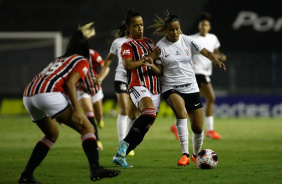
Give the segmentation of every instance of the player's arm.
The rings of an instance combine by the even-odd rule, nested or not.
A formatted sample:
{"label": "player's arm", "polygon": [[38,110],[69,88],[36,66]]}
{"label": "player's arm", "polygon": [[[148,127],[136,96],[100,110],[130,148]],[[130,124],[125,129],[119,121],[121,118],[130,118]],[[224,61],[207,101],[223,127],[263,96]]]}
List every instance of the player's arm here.
{"label": "player's arm", "polygon": [[97,78],[99,78],[103,80],[108,74],[110,70],[110,68],[109,67],[113,60],[116,55],[112,54],[114,53],[109,53],[106,58],[104,63],[99,74],[98,73]]}
{"label": "player's arm", "polygon": [[105,67],[106,62],[105,64],[104,62],[101,66],[102,67],[101,71],[104,67],[104,70],[102,76],[101,74],[100,76],[101,72],[98,74],[94,81],[95,84],[101,85],[102,82],[109,73],[110,69],[108,65],[108,67]]}
{"label": "player's arm", "polygon": [[150,67],[155,75],[161,77],[163,74],[163,70],[161,69],[163,69],[161,64],[158,64],[154,63],[153,59],[149,57],[146,57],[145,60],[145,65]]}
{"label": "player's arm", "polygon": [[217,67],[226,71],[226,66],[220,61],[218,59],[216,56],[216,55],[209,51],[205,48],[203,48],[200,52],[201,54],[213,62]]}
{"label": "player's arm", "polygon": [[64,88],[68,96],[72,106],[74,108],[74,112],[72,116],[72,121],[76,122],[74,123],[82,124],[82,118],[83,114],[81,111],[81,109],[79,103],[77,99],[76,90],[76,85],[78,81],[79,81],[81,77],[79,73],[75,71],[73,71],[67,79],[65,83],[64,84]]}
{"label": "player's arm", "polygon": [[221,53],[218,48],[216,49],[215,49],[213,53],[214,53],[219,60],[224,62],[225,60],[226,62],[226,58],[227,59],[225,54]]}

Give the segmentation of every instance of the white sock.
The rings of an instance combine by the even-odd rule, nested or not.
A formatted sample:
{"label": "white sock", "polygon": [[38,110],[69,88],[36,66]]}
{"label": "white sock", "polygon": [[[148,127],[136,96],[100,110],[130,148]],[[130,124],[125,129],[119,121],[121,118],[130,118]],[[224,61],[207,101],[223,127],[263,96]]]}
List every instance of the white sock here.
{"label": "white sock", "polygon": [[209,131],[214,129],[214,120],[213,116],[207,116],[205,119],[206,127],[206,131]]}
{"label": "white sock", "polygon": [[204,131],[203,130],[201,134],[197,134],[193,133],[192,139],[193,145],[193,154],[196,155],[200,152],[203,144],[204,135]]}
{"label": "white sock", "polygon": [[178,135],[181,148],[182,152],[182,154],[185,153],[189,154],[189,143],[188,139],[189,135],[187,124],[187,119],[177,119],[176,122],[176,126]]}
{"label": "white sock", "polygon": [[127,117],[129,116],[125,115],[118,114],[117,121],[117,125],[118,137],[119,141],[123,140],[125,138],[127,131]]}
{"label": "white sock", "polygon": [[127,120],[127,128],[126,133],[127,135],[129,131],[134,123],[135,119],[133,120],[129,118]]}

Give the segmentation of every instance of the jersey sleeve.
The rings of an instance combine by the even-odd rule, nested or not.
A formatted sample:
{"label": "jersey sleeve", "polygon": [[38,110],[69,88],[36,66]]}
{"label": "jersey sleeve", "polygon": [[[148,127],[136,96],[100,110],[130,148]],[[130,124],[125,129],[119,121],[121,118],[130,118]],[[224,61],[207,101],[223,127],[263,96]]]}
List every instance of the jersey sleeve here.
{"label": "jersey sleeve", "polygon": [[195,54],[200,53],[201,50],[204,49],[204,46],[201,45],[196,41],[189,36],[188,35],[189,38],[191,47],[195,53]]}
{"label": "jersey sleeve", "polygon": [[118,52],[117,54],[118,50],[117,46],[118,46],[116,42],[117,41],[113,41],[111,46],[110,49],[110,53],[116,55],[118,55]]}
{"label": "jersey sleeve", "polygon": [[125,42],[127,43],[123,43],[123,45],[121,47],[121,53],[122,59],[129,58],[133,58],[131,59],[135,58],[133,56],[133,50],[129,43]]}
{"label": "jersey sleeve", "polygon": [[100,55],[97,51],[93,51],[92,49],[92,53],[90,49],[90,51],[90,54],[92,62],[93,62],[101,66],[103,63],[104,65],[104,61]]}
{"label": "jersey sleeve", "polygon": [[215,43],[214,48],[217,49],[220,47],[220,43],[217,37],[217,36],[214,35],[215,39]]}
{"label": "jersey sleeve", "polygon": [[74,66],[73,71],[75,71],[79,73],[81,77],[81,78],[83,81],[85,77],[89,71],[89,62],[85,59],[83,59],[80,61]]}

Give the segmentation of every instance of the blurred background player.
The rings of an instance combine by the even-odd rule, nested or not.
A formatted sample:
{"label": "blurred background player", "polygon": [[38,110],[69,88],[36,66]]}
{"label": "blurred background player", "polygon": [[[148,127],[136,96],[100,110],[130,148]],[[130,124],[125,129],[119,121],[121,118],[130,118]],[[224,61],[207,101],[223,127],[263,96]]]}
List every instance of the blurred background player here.
{"label": "blurred background player", "polygon": [[[95,129],[95,133],[99,150],[103,150],[102,142],[100,140],[98,134],[98,130],[97,125],[99,128],[103,128],[104,124],[103,119],[103,115],[102,100],[104,96],[103,93],[101,85],[98,83],[94,83],[95,77],[96,79],[98,67],[102,67],[104,65],[104,61],[97,51],[90,49],[89,54],[90,52],[89,63],[90,67],[88,75],[85,78],[83,82],[79,82],[77,86],[77,94],[79,102],[81,106],[84,111],[86,116],[94,127]],[[104,73],[108,74],[110,68],[106,68]],[[90,22],[88,26],[92,26],[94,24]],[[94,117],[96,118],[97,124],[95,122]],[[103,78],[100,79],[103,80]]]}
{"label": "blurred background player", "polygon": [[[122,25],[118,27],[118,33],[119,37],[114,40],[110,48],[110,51],[107,57],[106,57],[104,65],[101,70],[96,79],[97,81],[101,83],[103,79],[107,76],[108,72],[107,72],[110,65],[115,57],[118,57],[118,65],[115,71],[115,75],[114,84],[119,109],[119,113],[117,119],[117,127],[118,137],[119,141],[123,140],[127,134],[132,125],[134,121],[139,115],[139,111],[138,110],[129,98],[127,80],[127,73],[123,65],[123,61],[121,55],[121,45],[129,39],[130,37],[129,33],[126,28],[125,22],[123,19]],[[134,155],[134,149],[127,155]]]}
{"label": "blurred background player", "polygon": [[225,70],[225,65],[217,59],[215,55],[207,50],[204,46],[200,45],[189,36],[182,34],[180,22],[176,15],[168,15],[163,19],[157,16],[156,23],[150,27],[156,28],[155,34],[164,35],[164,36],[156,45],[161,49],[161,54],[155,63],[162,66],[162,75],[161,79],[162,89],[162,94],[164,99],[173,111],[177,119],[176,122],[176,127],[178,134],[182,152],[182,156],[176,164],[180,166],[185,166],[190,163],[189,150],[189,134],[187,124],[187,118],[189,117],[193,134],[192,138],[193,144],[193,153],[192,158],[195,163],[196,161],[196,156],[201,149],[204,137],[203,132],[203,116],[202,105],[200,99],[200,95],[193,68],[192,55],[201,54],[211,60],[216,66]]}
{"label": "blurred background player", "polygon": [[131,36],[129,40],[122,44],[121,49],[121,53],[125,69],[127,70],[127,80],[130,98],[138,109],[141,114],[134,122],[131,128],[125,138],[119,142],[119,147],[117,152],[113,159],[113,163],[114,163],[123,167],[133,167],[126,162],[126,156],[130,151],[135,149],[142,141],[145,135],[154,122],[160,105],[160,86],[159,79],[156,75],[160,75],[160,69],[152,62],[157,58],[160,53],[159,49],[155,47],[154,43],[149,39],[143,36],[144,27],[143,26],[143,20],[140,14],[134,11],[129,10],[126,15],[125,21],[126,27]]}
{"label": "blurred background player", "polygon": [[32,119],[44,134],[44,136],[35,146],[24,171],[21,174],[18,183],[41,183],[33,177],[33,173],[43,160],[57,139],[59,134],[59,130],[57,126],[57,121],[65,124],[72,128],[81,134],[82,147],[88,159],[90,167],[90,180],[98,180],[107,177],[113,177],[118,175],[121,172],[117,170],[110,170],[100,167],[99,160],[99,156],[96,139],[94,132],[94,128],[82,112],[76,95],[76,85],[79,80],[83,80],[89,71],[89,46],[87,38],[92,37],[94,30],[87,26],[81,28],[73,33],[67,46],[66,53],[62,56],[57,58],[44,69],[40,74],[36,75],[30,83],[25,88],[23,100],[24,104]]}

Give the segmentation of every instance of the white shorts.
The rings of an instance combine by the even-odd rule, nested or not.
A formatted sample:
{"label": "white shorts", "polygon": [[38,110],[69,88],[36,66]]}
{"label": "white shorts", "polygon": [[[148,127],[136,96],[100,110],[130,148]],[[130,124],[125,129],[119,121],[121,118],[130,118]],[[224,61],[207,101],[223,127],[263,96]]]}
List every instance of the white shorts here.
{"label": "white shorts", "polygon": [[45,117],[49,117],[53,118],[68,107],[69,103],[68,100],[65,95],[59,92],[54,92],[50,93],[43,93],[28,97],[23,97],[23,102],[25,107],[29,113],[31,117],[34,122],[44,119]]}
{"label": "white shorts", "polygon": [[91,96],[87,93],[83,91],[77,91],[77,93],[78,101],[83,98],[91,98],[93,104],[104,98],[104,94],[103,93],[102,88],[97,92],[99,93],[97,93],[93,96]]}
{"label": "white shorts", "polygon": [[142,98],[146,97],[150,97],[151,98],[155,108],[156,112],[158,112],[160,107],[161,95],[159,94],[153,94],[146,88],[142,86],[133,86],[129,91],[129,93],[130,97],[137,108],[138,108],[138,105]]}

